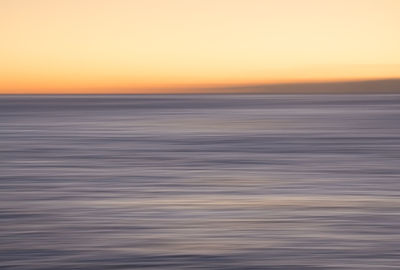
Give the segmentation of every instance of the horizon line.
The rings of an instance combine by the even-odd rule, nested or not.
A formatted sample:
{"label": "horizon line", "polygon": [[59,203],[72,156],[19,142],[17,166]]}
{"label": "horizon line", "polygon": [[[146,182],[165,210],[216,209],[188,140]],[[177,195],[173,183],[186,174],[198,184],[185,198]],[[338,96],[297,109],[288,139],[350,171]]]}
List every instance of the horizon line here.
{"label": "horizon line", "polygon": [[391,77],[389,78],[363,79],[329,80],[286,82],[263,83],[233,84],[213,85],[180,86],[137,88],[117,88],[113,90],[112,87],[108,88],[93,88],[77,89],[78,92],[70,92],[74,89],[66,90],[57,90],[45,92],[38,90],[12,90],[0,92],[0,95],[152,95],[163,94],[167,95],[186,94],[320,94],[364,94],[400,93],[400,77]]}

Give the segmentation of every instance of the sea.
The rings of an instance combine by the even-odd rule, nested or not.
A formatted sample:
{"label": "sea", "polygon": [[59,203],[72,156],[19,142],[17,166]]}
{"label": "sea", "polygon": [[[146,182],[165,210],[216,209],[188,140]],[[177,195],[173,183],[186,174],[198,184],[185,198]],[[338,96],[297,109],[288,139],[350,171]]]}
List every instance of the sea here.
{"label": "sea", "polygon": [[217,94],[205,95],[0,95],[0,269],[20,270],[189,269],[337,270],[400,270],[400,95],[319,95]]}

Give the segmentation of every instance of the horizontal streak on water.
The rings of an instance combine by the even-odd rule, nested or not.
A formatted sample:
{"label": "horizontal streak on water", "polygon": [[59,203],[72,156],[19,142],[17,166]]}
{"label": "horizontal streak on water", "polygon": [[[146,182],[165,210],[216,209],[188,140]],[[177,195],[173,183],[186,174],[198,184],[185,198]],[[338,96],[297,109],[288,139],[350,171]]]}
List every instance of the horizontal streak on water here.
{"label": "horizontal streak on water", "polygon": [[22,270],[45,269],[228,269],[318,270],[327,269],[374,270],[400,269],[400,95],[187,95],[117,96],[0,96],[0,268]]}

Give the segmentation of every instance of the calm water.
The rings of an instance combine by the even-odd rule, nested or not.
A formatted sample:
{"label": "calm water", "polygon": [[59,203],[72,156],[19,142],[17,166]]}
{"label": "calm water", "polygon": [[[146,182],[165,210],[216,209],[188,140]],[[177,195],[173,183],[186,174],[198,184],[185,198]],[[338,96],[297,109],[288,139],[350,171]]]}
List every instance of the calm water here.
{"label": "calm water", "polygon": [[373,270],[400,269],[400,95],[173,95],[163,96],[0,96],[0,269],[265,269],[269,270],[342,269]]}

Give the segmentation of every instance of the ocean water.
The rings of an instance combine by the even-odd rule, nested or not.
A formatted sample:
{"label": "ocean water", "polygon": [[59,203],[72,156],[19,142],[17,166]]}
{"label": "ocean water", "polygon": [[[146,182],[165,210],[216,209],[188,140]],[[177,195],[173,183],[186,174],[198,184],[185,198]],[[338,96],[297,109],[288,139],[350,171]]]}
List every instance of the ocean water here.
{"label": "ocean water", "polygon": [[400,95],[152,95],[112,96],[0,96],[0,268],[22,270],[45,269],[223,269],[318,270],[324,269],[375,270],[400,269]]}

